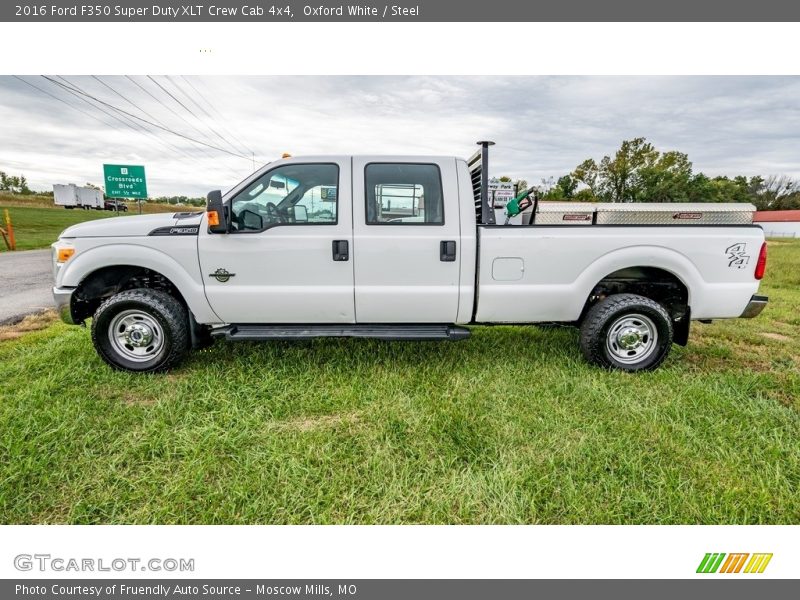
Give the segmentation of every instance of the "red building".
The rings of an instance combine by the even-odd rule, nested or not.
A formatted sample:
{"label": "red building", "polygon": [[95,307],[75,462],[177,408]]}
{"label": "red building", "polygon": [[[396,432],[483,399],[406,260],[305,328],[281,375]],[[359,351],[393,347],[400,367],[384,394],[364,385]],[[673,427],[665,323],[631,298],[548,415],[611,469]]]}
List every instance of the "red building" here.
{"label": "red building", "polygon": [[777,211],[756,211],[754,218],[754,222],[763,228],[767,237],[796,237],[800,238],[800,210],[779,210]]}

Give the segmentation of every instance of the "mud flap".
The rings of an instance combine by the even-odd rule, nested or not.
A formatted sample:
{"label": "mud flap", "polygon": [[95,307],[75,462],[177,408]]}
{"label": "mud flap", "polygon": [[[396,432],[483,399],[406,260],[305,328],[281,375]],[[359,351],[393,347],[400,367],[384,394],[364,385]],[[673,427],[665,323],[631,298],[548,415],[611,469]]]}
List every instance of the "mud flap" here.
{"label": "mud flap", "polygon": [[683,346],[687,346],[689,337],[691,318],[691,309],[687,306],[685,314],[677,321],[673,321],[673,326],[674,332],[673,343]]}

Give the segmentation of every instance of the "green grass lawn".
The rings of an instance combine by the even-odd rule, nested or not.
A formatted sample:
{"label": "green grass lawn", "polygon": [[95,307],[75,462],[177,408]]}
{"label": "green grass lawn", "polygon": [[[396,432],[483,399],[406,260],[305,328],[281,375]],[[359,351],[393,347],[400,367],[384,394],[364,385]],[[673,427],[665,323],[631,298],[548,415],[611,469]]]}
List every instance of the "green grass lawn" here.
{"label": "green grass lawn", "polygon": [[[5,209],[9,210],[15,234],[17,250],[25,250],[48,247],[64,229],[74,224],[90,220],[117,216],[110,211],[102,211],[75,209],[30,207],[14,206],[8,207],[0,202],[0,222]],[[8,251],[5,245],[0,239],[0,251]]]}
{"label": "green grass lawn", "polygon": [[111,371],[95,356],[87,330],[59,324],[0,343],[0,523],[799,523],[800,512],[800,242],[771,242],[768,276],[763,289],[772,301],[760,318],[694,326],[689,348],[676,348],[660,371],[636,375],[603,371],[587,365],[579,355],[576,330],[565,328],[475,327],[472,338],[461,343],[411,343],[358,340],[321,340],[305,343],[223,344],[196,354],[178,370],[168,375],[139,376]]}
{"label": "green grass lawn", "polygon": [[[17,250],[25,250],[48,247],[65,228],[77,223],[97,219],[138,214],[134,205],[131,206],[129,212],[117,214],[116,212],[78,209],[68,209],[52,206],[52,198],[39,196],[27,197],[17,197],[0,193],[0,226],[4,226],[4,210],[8,209],[11,217],[16,239]],[[157,204],[145,205],[145,212],[161,212],[182,210],[173,206]],[[0,237],[0,252],[7,251],[6,245]]]}

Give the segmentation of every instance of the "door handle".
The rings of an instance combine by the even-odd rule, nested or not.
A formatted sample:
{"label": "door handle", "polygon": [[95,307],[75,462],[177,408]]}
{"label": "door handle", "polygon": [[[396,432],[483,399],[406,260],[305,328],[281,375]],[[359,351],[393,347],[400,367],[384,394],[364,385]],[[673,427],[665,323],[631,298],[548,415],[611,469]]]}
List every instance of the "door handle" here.
{"label": "door handle", "polygon": [[332,253],[334,261],[349,261],[349,244],[348,240],[334,240],[332,243]]}
{"label": "door handle", "polygon": [[440,241],[440,261],[447,262],[454,262],[456,259],[456,241]]}

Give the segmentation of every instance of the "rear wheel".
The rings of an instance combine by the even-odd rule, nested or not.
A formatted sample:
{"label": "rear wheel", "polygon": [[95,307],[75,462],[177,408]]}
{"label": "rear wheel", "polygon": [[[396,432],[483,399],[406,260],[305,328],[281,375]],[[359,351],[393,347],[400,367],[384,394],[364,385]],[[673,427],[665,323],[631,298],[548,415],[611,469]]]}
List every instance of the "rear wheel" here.
{"label": "rear wheel", "polygon": [[581,333],[580,342],[583,353],[589,361],[600,366],[628,371],[651,370],[657,368],[666,358],[670,351],[673,339],[672,321],[663,306],[648,298],[633,294],[618,294],[610,296],[594,305],[588,312],[581,325]]}
{"label": "rear wheel", "polygon": [[105,300],[98,308],[94,315],[91,328],[93,344],[101,358],[114,368],[135,372],[147,372],[164,371],[178,364],[187,355],[190,345],[187,310],[179,301],[165,292],[149,289],[134,289],[121,292]]}

